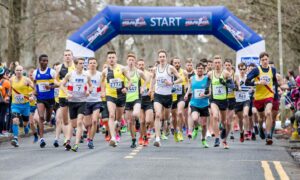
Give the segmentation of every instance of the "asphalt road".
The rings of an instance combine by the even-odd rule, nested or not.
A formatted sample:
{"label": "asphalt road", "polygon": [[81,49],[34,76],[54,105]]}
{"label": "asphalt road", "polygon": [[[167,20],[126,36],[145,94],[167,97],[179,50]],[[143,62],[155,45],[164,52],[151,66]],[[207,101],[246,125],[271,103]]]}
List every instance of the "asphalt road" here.
{"label": "asphalt road", "polygon": [[[211,147],[207,149],[202,148],[200,139],[194,141],[186,139],[183,143],[175,143],[172,136],[168,137],[171,139],[162,142],[162,146],[158,149],[152,145],[152,140],[149,147],[138,147],[134,149],[129,148],[130,144],[130,139],[129,135],[123,136],[118,147],[114,148],[108,146],[104,139],[102,134],[97,134],[95,141],[95,149],[92,150],[88,149],[86,144],[81,144],[80,148],[78,152],[66,152],[63,147],[55,148],[52,145],[54,134],[49,132],[46,136],[47,147],[42,150],[38,144],[32,144],[32,137],[20,139],[20,148],[13,148],[9,142],[0,144],[0,180],[27,179],[86,179],[116,179],[120,180],[149,179],[185,179],[189,180],[196,179],[252,179],[299,179],[300,175],[300,167],[294,163],[292,158],[288,154],[285,149],[285,140],[275,140],[274,146],[266,146],[262,140],[241,143],[237,140],[229,142],[230,149],[224,150],[222,146],[217,148],[213,147],[213,139],[209,139],[208,143]],[[239,134],[235,134],[236,140]]]}

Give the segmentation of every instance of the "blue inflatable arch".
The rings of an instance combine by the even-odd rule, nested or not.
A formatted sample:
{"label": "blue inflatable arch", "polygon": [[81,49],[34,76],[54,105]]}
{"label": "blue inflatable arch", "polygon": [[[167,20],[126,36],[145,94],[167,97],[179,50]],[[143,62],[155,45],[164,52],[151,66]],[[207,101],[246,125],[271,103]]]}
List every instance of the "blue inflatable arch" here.
{"label": "blue inflatable arch", "polygon": [[94,52],[100,48],[116,36],[120,34],[151,35],[151,34],[160,35],[169,35],[173,34],[180,35],[195,35],[200,34],[209,35],[213,35],[225,44],[237,52],[237,61],[244,61],[248,63],[253,61],[257,61],[258,54],[265,50],[265,44],[263,39],[256,33],[230,12],[227,8],[222,6],[200,7],[153,7],[107,6],[98,14],[85,24],[77,31],[70,36],[67,41],[67,48],[72,50],[75,56],[88,57],[94,56]]}

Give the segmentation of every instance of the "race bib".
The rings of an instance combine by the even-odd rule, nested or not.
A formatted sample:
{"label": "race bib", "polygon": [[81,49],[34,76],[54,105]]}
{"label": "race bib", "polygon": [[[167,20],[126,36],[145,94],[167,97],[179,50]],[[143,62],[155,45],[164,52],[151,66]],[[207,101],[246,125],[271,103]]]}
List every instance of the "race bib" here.
{"label": "race bib", "polygon": [[237,91],[236,90],[235,95],[236,102],[243,102],[249,100],[250,100],[249,93],[247,92],[241,91]]}
{"label": "race bib", "polygon": [[229,94],[233,93],[233,89],[229,88],[228,89],[228,94]]}
{"label": "race bib", "polygon": [[79,83],[77,84],[76,82],[73,87],[73,92],[80,93],[81,93],[85,92],[84,85],[85,84]]}
{"label": "race bib", "polygon": [[261,75],[260,80],[264,80],[268,83],[266,84],[270,84],[271,80],[272,79],[268,76],[262,76]]}
{"label": "race bib", "polygon": [[174,84],[173,87],[175,90],[175,92],[173,93],[180,95],[182,94],[182,85],[176,84]]}
{"label": "race bib", "polygon": [[22,94],[16,94],[15,93],[14,98],[16,104],[21,104],[25,103],[24,95]]}
{"label": "race bib", "polygon": [[111,88],[118,89],[122,88],[122,81],[119,79],[110,79],[109,83]]}
{"label": "race bib", "polygon": [[128,93],[133,93],[137,91],[137,86],[131,85],[128,89]]}
{"label": "race bib", "polygon": [[205,89],[195,89],[194,92],[194,96],[196,99],[200,99],[204,97],[201,97],[202,93],[203,95],[205,91]]}
{"label": "race bib", "polygon": [[167,79],[162,77],[161,78],[157,78],[156,83],[157,81],[157,86],[161,87],[165,87],[166,86],[165,82]]}
{"label": "race bib", "polygon": [[214,85],[213,88],[213,95],[225,95],[226,94],[226,90],[224,86],[222,85]]}
{"label": "race bib", "polygon": [[142,92],[142,96],[148,96],[148,90],[146,89]]}
{"label": "race bib", "polygon": [[55,88],[54,91],[54,96],[57,97],[58,97],[59,93],[59,88]]}
{"label": "race bib", "polygon": [[46,89],[46,86],[49,86],[49,83],[47,82],[42,82],[44,83],[40,83],[38,84],[39,92],[49,92],[50,90],[51,89]]}

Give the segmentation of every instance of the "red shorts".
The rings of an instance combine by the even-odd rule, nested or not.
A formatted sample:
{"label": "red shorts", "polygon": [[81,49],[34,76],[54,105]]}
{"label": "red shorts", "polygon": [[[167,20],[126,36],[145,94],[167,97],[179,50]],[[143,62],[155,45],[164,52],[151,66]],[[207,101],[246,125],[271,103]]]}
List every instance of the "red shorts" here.
{"label": "red shorts", "polygon": [[254,102],[253,102],[255,107],[258,111],[259,112],[263,112],[265,109],[266,104],[271,103],[273,103],[273,98],[265,98],[267,99],[258,100],[254,100]]}
{"label": "red shorts", "polygon": [[279,99],[274,99],[273,102],[272,110],[275,111],[279,111],[279,108],[280,104]]}

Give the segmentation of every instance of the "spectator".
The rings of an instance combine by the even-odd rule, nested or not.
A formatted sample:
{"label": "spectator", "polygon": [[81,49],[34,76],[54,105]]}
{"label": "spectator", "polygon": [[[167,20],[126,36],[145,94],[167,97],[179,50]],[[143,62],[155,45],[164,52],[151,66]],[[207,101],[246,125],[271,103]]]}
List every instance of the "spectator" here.
{"label": "spectator", "polygon": [[5,69],[4,67],[0,67],[0,135],[3,135],[3,130],[6,130],[5,122],[6,112],[7,114],[7,109],[10,98],[8,94],[10,88],[10,84],[9,80],[8,80],[4,78],[5,74]]}

